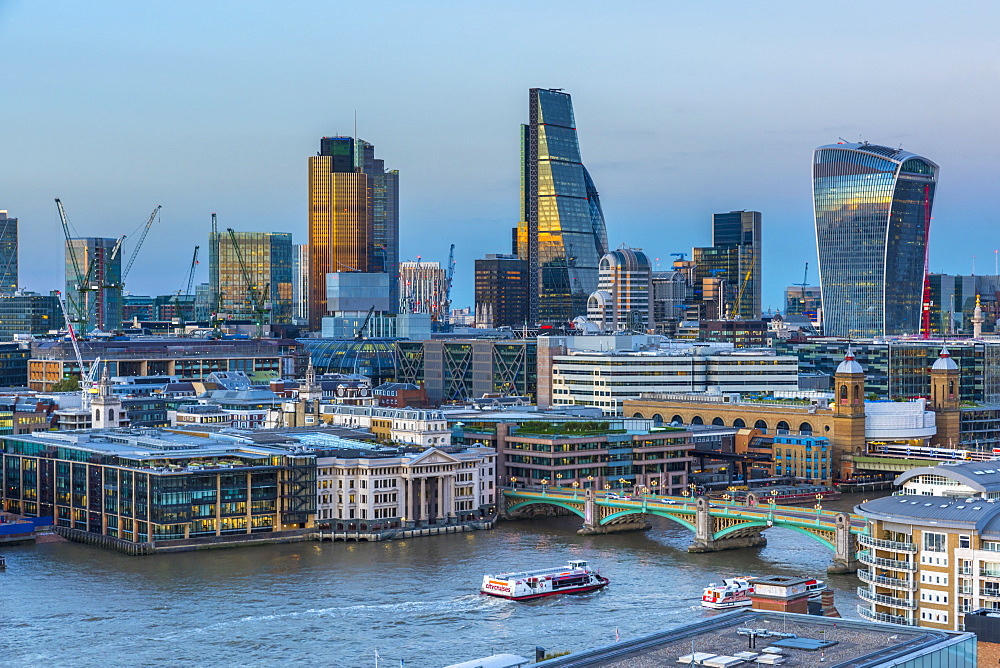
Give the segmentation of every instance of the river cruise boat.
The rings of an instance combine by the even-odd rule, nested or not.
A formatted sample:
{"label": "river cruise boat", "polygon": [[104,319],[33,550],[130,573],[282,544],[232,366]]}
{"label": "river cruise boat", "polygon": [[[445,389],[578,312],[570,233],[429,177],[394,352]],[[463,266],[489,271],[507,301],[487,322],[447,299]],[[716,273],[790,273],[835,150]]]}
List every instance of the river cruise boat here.
{"label": "river cruise boat", "polygon": [[823,485],[784,485],[778,486],[754,488],[749,490],[744,489],[722,492],[710,492],[709,498],[715,500],[724,500],[724,495],[737,503],[746,503],[749,492],[755,493],[761,506],[769,505],[772,497],[777,505],[816,504],[818,494],[823,501],[840,499],[842,493],[835,488]]}
{"label": "river cruise boat", "polygon": [[711,583],[704,589],[701,602],[702,607],[716,609],[730,609],[748,606],[752,604],[750,595],[755,591],[750,577],[736,577],[724,579],[721,584]]}
{"label": "river cruise boat", "polygon": [[517,601],[530,600],[560,594],[584,593],[601,589],[609,584],[609,579],[601,576],[599,572],[588,567],[588,562],[581,560],[568,561],[567,566],[538,570],[484,576],[481,588],[481,593]]}

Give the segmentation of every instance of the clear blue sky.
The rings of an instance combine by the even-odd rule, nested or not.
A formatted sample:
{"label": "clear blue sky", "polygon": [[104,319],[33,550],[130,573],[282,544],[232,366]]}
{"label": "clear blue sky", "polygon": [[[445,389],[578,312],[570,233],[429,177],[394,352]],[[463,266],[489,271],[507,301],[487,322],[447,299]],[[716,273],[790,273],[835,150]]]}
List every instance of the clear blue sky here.
{"label": "clear blue sky", "polygon": [[[736,209],[760,209],[764,227],[764,304],[778,307],[784,285],[801,281],[803,262],[810,261],[810,283],[816,279],[809,164],[814,146],[862,138],[923,154],[941,165],[931,249],[931,270],[968,274],[975,254],[979,273],[992,273],[998,234],[996,147],[1000,98],[1000,6],[992,2],[565,2],[61,2],[0,0],[0,207],[21,219],[21,276],[24,287],[43,291],[61,286],[64,248],[53,198],[61,197],[79,234],[111,237],[133,232],[159,203],[163,221],[149,235],[127,287],[136,294],[164,294],[181,288],[195,243],[204,246],[213,210],[225,228],[292,232],[300,243],[306,240],[306,160],[324,134],[351,134],[356,110],[359,136],[372,142],[388,167],[401,170],[401,257],[446,260],[449,242],[457,244],[456,307],[472,303],[472,260],[489,252],[506,252],[519,207],[519,124],[526,121],[528,87],[564,87],[574,99],[583,156],[602,196],[611,244],[629,243],[669,262],[669,254],[709,243],[711,213]],[[208,280],[206,252],[197,279]]]}

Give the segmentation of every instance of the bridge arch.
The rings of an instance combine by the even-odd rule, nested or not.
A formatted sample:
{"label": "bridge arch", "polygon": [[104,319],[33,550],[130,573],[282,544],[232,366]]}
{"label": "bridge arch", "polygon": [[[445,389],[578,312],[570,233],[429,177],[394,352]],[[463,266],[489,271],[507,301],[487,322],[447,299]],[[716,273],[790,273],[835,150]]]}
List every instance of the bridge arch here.
{"label": "bridge arch", "polygon": [[830,541],[801,527],[786,523],[779,520],[770,525],[766,521],[760,520],[755,520],[734,525],[713,534],[713,539],[719,539],[743,529],[754,527],[761,527],[764,529],[775,527],[793,530],[801,534],[809,537],[819,542],[832,551],[836,551],[835,545]]}
{"label": "bridge arch", "polygon": [[555,500],[541,500],[529,499],[507,507],[507,512],[513,512],[531,505],[549,505],[563,508],[570,511],[580,517],[585,519],[584,511],[580,507]]}
{"label": "bridge arch", "polygon": [[654,515],[668,519],[695,533],[696,529],[694,524],[671,514],[665,513],[657,509],[627,508],[609,515],[600,521],[600,525],[605,525],[610,523],[619,518],[630,515]]}

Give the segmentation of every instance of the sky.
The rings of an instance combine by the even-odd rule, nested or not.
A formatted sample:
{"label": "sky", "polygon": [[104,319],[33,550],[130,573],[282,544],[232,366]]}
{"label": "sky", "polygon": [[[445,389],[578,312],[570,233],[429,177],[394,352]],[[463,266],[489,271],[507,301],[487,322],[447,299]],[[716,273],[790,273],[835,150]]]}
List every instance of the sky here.
{"label": "sky", "polygon": [[63,281],[63,240],[54,198],[59,197],[81,236],[136,237],[154,206],[163,206],[125,285],[132,294],[168,294],[183,288],[195,244],[203,247],[196,281],[208,281],[207,238],[213,211],[221,226],[250,231],[292,232],[298,244],[307,241],[307,158],[318,150],[320,136],[354,133],[372,143],[388,168],[400,170],[400,259],[447,260],[449,244],[456,244],[455,308],[473,304],[473,260],[487,253],[510,252],[510,230],[519,216],[519,127],[527,121],[529,87],[562,88],[572,94],[583,158],[600,192],[611,246],[638,246],[667,269],[672,254],[711,244],[711,213],[743,209],[763,212],[763,306],[781,308],[784,286],[817,278],[810,175],[811,152],[822,144],[861,139],[922,154],[941,165],[929,250],[931,271],[993,274],[1000,241],[996,222],[1000,42],[995,36],[1000,4],[992,2],[711,2],[560,1],[282,2],[69,2],[0,0],[0,206],[21,221],[21,286],[38,292],[60,288]]}

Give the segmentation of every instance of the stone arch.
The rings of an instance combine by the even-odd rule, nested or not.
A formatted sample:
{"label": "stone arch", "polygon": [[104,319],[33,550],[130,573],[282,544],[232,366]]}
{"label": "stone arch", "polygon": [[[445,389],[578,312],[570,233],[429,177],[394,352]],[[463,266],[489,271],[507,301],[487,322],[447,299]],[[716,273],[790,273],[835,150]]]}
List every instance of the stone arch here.
{"label": "stone arch", "polygon": [[803,422],[799,425],[798,429],[801,434],[807,435],[811,435],[813,431],[812,425],[808,422]]}
{"label": "stone arch", "polygon": [[747,426],[746,425],[745,421],[741,418],[736,418],[733,422],[733,427],[739,429],[745,428]]}
{"label": "stone arch", "polygon": [[691,418],[690,424],[695,425],[702,425],[705,423],[704,422],[701,416],[697,415]]}
{"label": "stone arch", "polygon": [[674,415],[671,419],[671,423],[675,422],[679,424],[683,424],[684,422],[682,416],[678,415]]}
{"label": "stone arch", "polygon": [[839,398],[845,402],[848,398],[848,394],[847,385],[843,384],[840,388]]}
{"label": "stone arch", "polygon": [[723,418],[719,417],[715,417],[712,421],[712,425],[715,426],[725,426]]}
{"label": "stone arch", "polygon": [[641,413],[637,412],[635,413],[634,413],[632,417],[635,418],[644,418],[644,417]]}
{"label": "stone arch", "polygon": [[860,388],[858,385],[854,385],[852,389],[853,401],[856,405],[859,401],[860,397]]}
{"label": "stone arch", "polygon": [[109,422],[113,422],[115,420],[115,416],[114,409],[108,409],[108,420]]}
{"label": "stone arch", "polygon": [[101,419],[101,409],[97,408],[96,410],[95,408],[94,420],[96,421],[100,421]]}
{"label": "stone arch", "polygon": [[529,499],[529,500],[522,501],[508,507],[506,511],[511,512],[525,508],[531,505],[547,505],[560,507],[568,510],[584,519],[584,512],[578,507],[555,500],[538,501],[538,500]]}
{"label": "stone arch", "polygon": [[789,431],[790,429],[789,425],[787,421],[782,420],[777,423],[776,428],[779,432],[784,431]]}
{"label": "stone arch", "polygon": [[754,427],[755,429],[759,429],[765,432],[767,431],[769,427],[766,421],[759,419],[755,422]]}
{"label": "stone arch", "polygon": [[652,418],[654,422],[655,425],[659,426],[663,424],[663,417],[661,414],[657,413],[655,414],[654,414]]}

